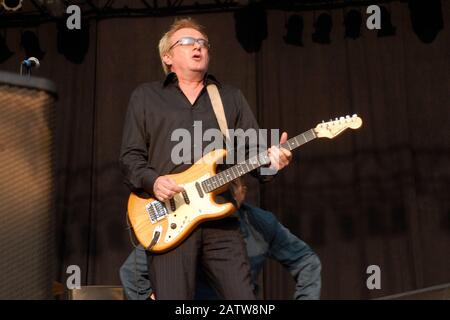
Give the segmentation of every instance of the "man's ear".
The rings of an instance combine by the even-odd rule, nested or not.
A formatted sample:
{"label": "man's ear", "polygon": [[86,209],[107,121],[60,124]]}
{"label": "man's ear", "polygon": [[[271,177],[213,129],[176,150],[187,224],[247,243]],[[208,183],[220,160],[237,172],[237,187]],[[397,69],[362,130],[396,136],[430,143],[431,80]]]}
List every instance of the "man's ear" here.
{"label": "man's ear", "polygon": [[172,64],[172,59],[170,55],[169,54],[165,54],[163,57],[163,61],[167,66],[171,66]]}

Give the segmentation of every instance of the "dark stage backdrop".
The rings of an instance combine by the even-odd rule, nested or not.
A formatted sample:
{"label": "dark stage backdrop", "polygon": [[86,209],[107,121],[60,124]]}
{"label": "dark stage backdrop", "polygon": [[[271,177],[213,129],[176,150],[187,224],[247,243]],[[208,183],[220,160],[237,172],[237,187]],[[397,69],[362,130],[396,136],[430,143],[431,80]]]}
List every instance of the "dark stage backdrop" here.
{"label": "dark stage backdrop", "polygon": [[[293,163],[272,182],[251,195],[252,201],[273,212],[294,233],[311,245],[323,263],[323,298],[372,298],[438,284],[450,282],[450,201],[448,195],[450,184],[450,118],[448,114],[450,81],[450,2],[442,1],[445,26],[432,44],[423,44],[412,31],[407,4],[396,2],[388,6],[398,33],[392,37],[378,38],[375,31],[363,29],[361,39],[345,40],[343,23],[344,9],[329,11],[334,19],[330,45],[312,43],[313,22],[320,12],[304,12],[304,47],[289,46],[283,40],[288,13],[277,11],[268,12],[268,35],[259,53],[246,53],[236,40],[233,13],[206,14],[194,16],[207,27],[213,48],[210,70],[222,81],[242,89],[263,128],[282,128],[292,135],[302,132],[331,117],[357,113],[364,119],[363,129],[345,133],[334,140],[316,140],[296,151]],[[82,268],[83,284],[119,284],[118,269],[132,248],[126,227],[125,212],[128,193],[118,168],[118,158],[124,117],[131,91],[142,82],[161,79],[162,72],[156,47],[159,38],[174,18],[115,19],[91,22],[89,51],[83,63],[76,66],[57,52],[55,24],[50,23],[31,29],[38,34],[45,55],[37,75],[49,78],[57,84],[60,98],[57,108],[57,142],[58,178],[57,198],[59,261],[58,280],[65,281],[67,266],[76,264]],[[275,263],[267,263],[264,275],[265,298],[292,298],[293,283],[288,273]],[[16,54],[0,66],[2,70],[18,71],[18,65],[24,54],[19,45],[21,29],[7,29],[6,34],[7,44]],[[368,265],[378,265],[381,269],[381,290],[368,290],[366,286]]]}

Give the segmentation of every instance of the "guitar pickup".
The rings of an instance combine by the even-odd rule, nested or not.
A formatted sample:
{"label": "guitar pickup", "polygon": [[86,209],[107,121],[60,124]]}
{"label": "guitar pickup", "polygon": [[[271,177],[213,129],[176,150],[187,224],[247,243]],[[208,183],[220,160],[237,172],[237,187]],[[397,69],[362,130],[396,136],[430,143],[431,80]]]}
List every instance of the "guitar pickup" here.
{"label": "guitar pickup", "polygon": [[186,204],[190,204],[190,200],[188,196],[186,191],[184,191],[186,190],[182,191],[183,198]]}
{"label": "guitar pickup", "polygon": [[195,185],[200,197],[203,198],[204,196],[204,194],[200,185],[197,181],[195,184]]}
{"label": "guitar pickup", "polygon": [[176,206],[175,199],[173,198],[169,200],[170,206],[172,211],[176,211]]}

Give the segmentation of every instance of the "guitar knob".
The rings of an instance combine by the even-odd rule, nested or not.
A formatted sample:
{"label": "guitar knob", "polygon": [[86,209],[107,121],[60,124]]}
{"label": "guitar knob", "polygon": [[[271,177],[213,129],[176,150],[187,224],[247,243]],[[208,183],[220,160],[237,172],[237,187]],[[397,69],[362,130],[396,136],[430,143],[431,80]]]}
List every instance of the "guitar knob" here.
{"label": "guitar knob", "polygon": [[170,225],[171,229],[175,229],[177,227],[176,223],[173,223]]}

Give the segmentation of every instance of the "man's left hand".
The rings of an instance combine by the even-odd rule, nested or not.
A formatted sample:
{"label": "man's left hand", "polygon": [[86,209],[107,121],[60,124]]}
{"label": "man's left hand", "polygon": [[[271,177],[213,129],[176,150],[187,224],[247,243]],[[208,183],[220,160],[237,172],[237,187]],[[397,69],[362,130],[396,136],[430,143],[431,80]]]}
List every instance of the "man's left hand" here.
{"label": "man's left hand", "polygon": [[[278,148],[277,146],[273,146],[268,149],[268,153],[271,163],[270,167],[275,170],[280,170],[287,166],[291,161],[292,159],[292,152],[284,148]],[[285,132],[283,132],[280,139],[280,145],[286,142],[288,138],[288,134]]]}

